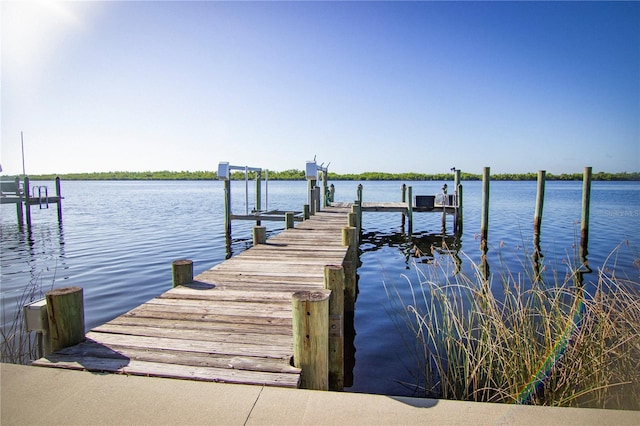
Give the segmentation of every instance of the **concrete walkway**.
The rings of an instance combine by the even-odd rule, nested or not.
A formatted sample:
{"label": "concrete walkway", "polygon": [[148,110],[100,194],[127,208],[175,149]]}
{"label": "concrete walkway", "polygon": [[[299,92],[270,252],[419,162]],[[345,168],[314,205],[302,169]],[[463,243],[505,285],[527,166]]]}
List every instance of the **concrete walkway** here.
{"label": "concrete walkway", "polygon": [[640,425],[640,412],[565,408],[555,408],[447,401],[348,393],[326,392],[119,375],[1,364],[0,373],[1,425],[122,425],[148,424],[193,425],[211,424],[228,425],[437,425],[553,424],[564,425]]}

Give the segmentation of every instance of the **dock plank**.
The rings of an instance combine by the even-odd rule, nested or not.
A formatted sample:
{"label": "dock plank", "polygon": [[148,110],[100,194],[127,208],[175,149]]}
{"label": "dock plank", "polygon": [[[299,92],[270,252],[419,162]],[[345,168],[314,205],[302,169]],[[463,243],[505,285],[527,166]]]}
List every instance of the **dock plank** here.
{"label": "dock plank", "polygon": [[202,381],[207,381],[242,384],[248,384],[296,388],[300,382],[299,374],[288,374],[259,371],[230,369],[150,362],[144,361],[103,358],[83,357],[81,361],[64,359],[64,356],[50,355],[46,359],[42,359],[33,365],[70,369],[117,373],[146,376],[152,375],[157,377],[187,379]]}

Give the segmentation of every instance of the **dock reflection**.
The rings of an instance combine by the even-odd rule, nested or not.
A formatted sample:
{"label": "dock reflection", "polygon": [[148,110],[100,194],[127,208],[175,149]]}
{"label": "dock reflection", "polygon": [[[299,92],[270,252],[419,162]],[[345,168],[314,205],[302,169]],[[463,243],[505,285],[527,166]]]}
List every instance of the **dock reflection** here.
{"label": "dock reflection", "polygon": [[461,233],[447,234],[444,227],[440,233],[416,232],[409,234],[405,233],[403,229],[386,233],[378,231],[363,232],[360,249],[362,253],[377,251],[383,247],[397,247],[404,257],[406,266],[408,269],[411,263],[428,263],[437,256],[447,255],[451,257],[455,265],[455,273],[459,272],[461,267],[462,261],[459,255],[461,244]]}

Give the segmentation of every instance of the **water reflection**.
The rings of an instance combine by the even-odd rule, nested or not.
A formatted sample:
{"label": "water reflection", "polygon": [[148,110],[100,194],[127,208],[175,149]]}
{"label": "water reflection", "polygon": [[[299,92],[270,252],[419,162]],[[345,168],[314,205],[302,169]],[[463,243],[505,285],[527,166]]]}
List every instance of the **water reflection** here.
{"label": "water reflection", "polygon": [[375,231],[363,232],[360,248],[363,253],[372,252],[376,251],[383,247],[397,247],[403,254],[405,261],[405,266],[408,270],[412,263],[428,263],[437,256],[442,255],[447,255],[451,257],[455,265],[455,274],[460,271],[462,261],[459,255],[461,244],[461,236],[459,233],[453,234],[446,234],[446,227],[443,226],[440,233],[418,232],[419,233],[406,234],[402,228],[398,231],[383,232],[379,231]]}

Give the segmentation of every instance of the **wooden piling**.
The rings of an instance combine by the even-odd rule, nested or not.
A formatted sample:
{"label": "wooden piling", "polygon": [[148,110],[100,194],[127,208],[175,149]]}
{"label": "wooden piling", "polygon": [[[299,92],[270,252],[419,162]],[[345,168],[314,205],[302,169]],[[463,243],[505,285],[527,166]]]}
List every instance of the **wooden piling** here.
{"label": "wooden piling", "polygon": [[306,220],[310,219],[310,205],[308,204],[304,204],[303,207],[303,219]]}
{"label": "wooden piling", "polygon": [[545,189],[545,183],[546,171],[541,169],[538,173],[537,184],[537,191],[535,208],[534,215],[534,236],[537,235],[539,236],[541,225],[543,209]]}
{"label": "wooden piling", "polygon": [[[256,172],[255,183],[255,210],[256,210],[259,215],[261,211],[261,172]],[[261,225],[261,221],[260,220],[256,220],[256,226],[260,226]]]}
{"label": "wooden piling", "polygon": [[83,303],[83,289],[79,287],[62,287],[64,288],[55,289],[46,293],[47,313],[49,330],[45,335],[45,354],[49,354],[61,349],[78,344],[85,340],[84,306]]}
{"label": "wooden piling", "polygon": [[408,185],[407,190],[407,202],[408,224],[408,234],[410,235],[412,234],[413,224],[413,214],[412,191],[412,187]]}
{"label": "wooden piling", "polygon": [[329,353],[328,358],[329,368],[328,372],[329,382],[329,390],[340,391],[344,389],[344,328],[343,320],[344,310],[345,286],[345,276],[343,266],[333,265],[326,265],[324,271],[324,282],[325,288],[331,291],[329,302],[329,338],[328,347]]}
{"label": "wooden piling", "polygon": [[309,179],[308,182],[308,203],[310,207],[310,215],[314,215],[317,211],[317,207],[315,201],[316,197],[315,196],[316,179]]}
{"label": "wooden piling", "polygon": [[294,212],[286,212],[285,215],[285,229],[289,229],[294,228]]}
{"label": "wooden piling", "polygon": [[225,180],[224,181],[224,224],[226,238],[230,240],[231,236],[231,183],[230,178]]}
{"label": "wooden piling", "polygon": [[335,194],[335,188],[334,184],[331,184],[329,187],[329,199],[330,203],[332,203],[334,202]]}
{"label": "wooden piling", "polygon": [[26,215],[26,219],[27,227],[29,227],[30,229],[32,223],[31,218],[31,207],[29,202],[30,192],[30,187],[29,178],[25,176],[24,179],[23,192],[25,209]]}
{"label": "wooden piling", "polygon": [[63,221],[62,220],[62,201],[61,186],[61,182],[60,177],[56,177],[55,182],[55,187],[57,199],[57,213],[59,222]]}
{"label": "wooden piling", "polygon": [[592,167],[585,167],[583,174],[582,208],[581,219],[580,257],[582,262],[586,264],[587,248],[588,244],[589,224],[590,197],[592,173]]}
{"label": "wooden piling", "polygon": [[357,228],[353,226],[345,226],[342,230],[342,245],[349,247],[343,263],[344,267],[345,281],[345,297],[344,301],[345,311],[354,311],[357,294],[357,278],[356,280],[357,258]]}
{"label": "wooden piling", "polygon": [[461,170],[456,169],[454,173],[454,187],[456,202],[454,224],[454,233],[459,234],[462,232],[462,227],[463,219],[462,212],[463,214],[462,205],[463,207],[462,198],[462,193],[463,191],[461,181]]}
{"label": "wooden piling", "polygon": [[328,390],[329,386],[328,378],[329,374],[328,349],[329,341],[329,300],[331,291],[326,289],[313,291],[302,291],[294,293],[292,297],[293,325],[294,351],[294,366],[302,370],[300,387],[305,389]]}
{"label": "wooden piling", "polygon": [[316,210],[314,211],[318,212],[322,210],[321,198],[320,187],[315,186],[314,190],[315,202]]}
{"label": "wooden piling", "polygon": [[488,234],[489,212],[489,201],[490,179],[490,167],[484,167],[483,171],[482,184],[482,190],[481,209],[482,213],[481,220],[481,247],[486,247],[487,243]]}
{"label": "wooden piling", "polygon": [[357,213],[352,211],[353,212],[348,213],[348,226],[357,228]]}
{"label": "wooden piling", "polygon": [[329,200],[328,185],[327,178],[328,180],[327,172],[323,170],[322,175],[322,188],[323,206],[326,206],[325,207],[330,205]]}
{"label": "wooden piling", "polygon": [[265,244],[266,242],[266,227],[264,226],[254,226],[253,229],[253,245]]}
{"label": "wooden piling", "polygon": [[18,198],[18,200],[16,204],[16,209],[18,224],[20,226],[22,226],[24,222],[23,215],[23,200],[25,200],[23,191],[20,191],[20,182],[19,177],[16,177],[15,180],[16,195]]}
{"label": "wooden piling", "polygon": [[[403,183],[401,187],[401,201],[402,203],[406,203],[406,184]],[[404,233],[404,229],[406,220],[406,215],[403,211],[401,214],[401,226]]]}
{"label": "wooden piling", "polygon": [[538,172],[536,201],[534,213],[533,236],[534,253],[533,251],[534,272],[535,280],[539,281],[541,269],[540,260],[542,257],[540,249],[540,240],[541,224],[543,212],[546,173],[545,169]]}
{"label": "wooden piling", "polygon": [[181,259],[172,262],[172,279],[173,287],[188,284],[193,282],[193,261],[186,259]]}
{"label": "wooden piling", "polygon": [[349,226],[354,226],[357,230],[357,235],[361,234],[360,233],[361,227],[360,228],[361,220],[361,205],[358,200],[354,200],[354,202],[351,208],[351,213],[348,214],[348,222]]}
{"label": "wooden piling", "polygon": [[457,206],[455,222],[455,228],[454,232],[459,235],[462,233],[463,227],[463,185],[458,183],[457,188]]}
{"label": "wooden piling", "polygon": [[490,171],[490,167],[485,167],[483,170],[481,209],[482,214],[481,219],[481,239],[480,248],[482,253],[481,256],[481,260],[480,269],[485,280],[488,280],[490,275],[489,266],[486,255],[488,248],[488,234],[489,212],[489,193]]}

